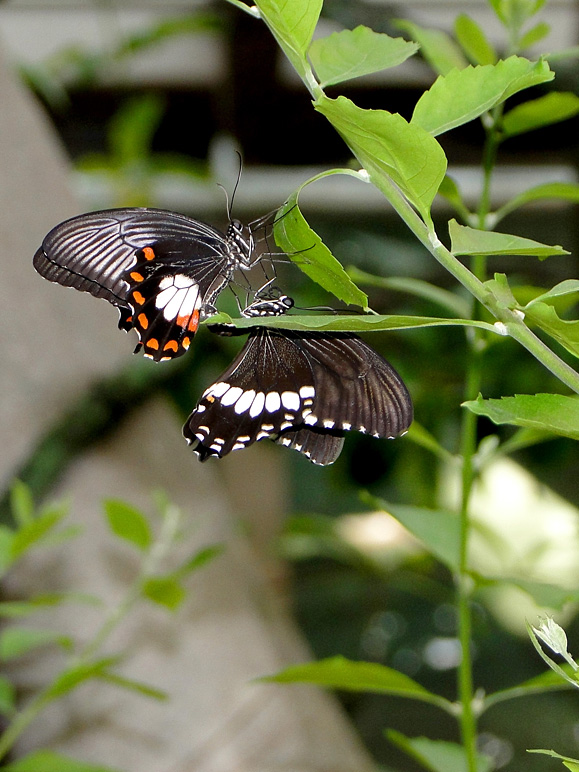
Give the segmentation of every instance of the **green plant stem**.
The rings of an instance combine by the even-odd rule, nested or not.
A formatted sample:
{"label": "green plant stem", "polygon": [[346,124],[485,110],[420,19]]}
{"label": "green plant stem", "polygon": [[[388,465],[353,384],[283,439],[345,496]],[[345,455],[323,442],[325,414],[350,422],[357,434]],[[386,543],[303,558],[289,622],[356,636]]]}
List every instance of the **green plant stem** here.
{"label": "green plant stem", "polygon": [[[461,441],[462,469],[462,487],[460,513],[460,545],[459,572],[455,578],[457,595],[458,631],[462,654],[458,674],[458,684],[459,698],[462,709],[460,720],[462,740],[467,761],[468,772],[476,772],[476,719],[473,709],[474,692],[473,687],[471,644],[472,632],[471,599],[473,583],[468,570],[468,553],[470,530],[469,501],[476,472],[473,463],[477,442],[477,415],[469,411],[464,411],[462,417]],[[484,348],[483,332],[474,330],[471,338],[467,363],[467,374],[464,395],[465,400],[475,399],[481,388],[482,382],[482,359]]]}

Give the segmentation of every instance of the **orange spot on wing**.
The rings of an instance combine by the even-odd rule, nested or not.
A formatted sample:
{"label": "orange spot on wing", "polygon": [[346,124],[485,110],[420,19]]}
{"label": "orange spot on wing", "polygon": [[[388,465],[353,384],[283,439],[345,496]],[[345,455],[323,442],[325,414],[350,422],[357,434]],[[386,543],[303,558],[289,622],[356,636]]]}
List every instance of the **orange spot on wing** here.
{"label": "orange spot on wing", "polygon": [[194,334],[197,330],[199,325],[199,311],[195,310],[190,316],[178,316],[176,320],[176,324]]}
{"label": "orange spot on wing", "polygon": [[157,339],[153,338],[152,338],[145,342],[145,346],[152,349],[157,350],[159,349],[159,343]]}
{"label": "orange spot on wing", "polygon": [[137,282],[141,282],[144,280],[144,276],[138,272],[134,271],[130,273],[130,277],[135,281]]}
{"label": "orange spot on wing", "polygon": [[143,295],[139,292],[135,290],[132,294],[133,299],[134,299],[137,304],[141,305],[145,303],[145,299]]}
{"label": "orange spot on wing", "polygon": [[177,341],[175,340],[170,340],[164,345],[163,349],[164,351],[171,350],[175,352],[177,352],[179,347]]}
{"label": "orange spot on wing", "polygon": [[191,341],[189,337],[187,336],[185,336],[182,341],[182,344],[185,349],[188,349],[190,345]]}
{"label": "orange spot on wing", "polygon": [[144,247],[142,251],[144,256],[147,261],[152,261],[155,257],[155,253],[152,247]]}
{"label": "orange spot on wing", "polygon": [[149,321],[147,317],[144,313],[141,313],[138,317],[137,319],[142,328],[146,330],[147,329],[149,325]]}

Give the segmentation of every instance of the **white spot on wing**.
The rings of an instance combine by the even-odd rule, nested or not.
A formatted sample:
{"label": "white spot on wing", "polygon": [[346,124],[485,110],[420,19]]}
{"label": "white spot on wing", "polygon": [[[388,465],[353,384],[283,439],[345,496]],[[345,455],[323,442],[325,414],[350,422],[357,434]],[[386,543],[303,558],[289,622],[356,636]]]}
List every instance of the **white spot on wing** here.
{"label": "white spot on wing", "polygon": [[265,406],[267,411],[271,413],[275,412],[280,409],[281,401],[280,396],[278,392],[269,392],[265,398]]}
{"label": "white spot on wing", "polygon": [[315,390],[313,386],[302,386],[299,392],[300,396],[304,399],[315,396]]}
{"label": "white spot on wing", "polygon": [[255,397],[249,411],[250,418],[254,418],[260,415],[263,411],[265,403],[265,394],[262,392],[258,392]]}
{"label": "white spot on wing", "polygon": [[285,391],[281,395],[281,401],[285,408],[289,410],[297,412],[300,407],[300,398],[297,392]]}
{"label": "white spot on wing", "polygon": [[239,387],[230,387],[223,395],[221,398],[221,404],[224,406],[230,406],[234,404],[239,398],[244,391]]}
{"label": "white spot on wing", "polygon": [[[174,295],[164,305],[163,315],[167,321],[171,321],[179,317],[189,317],[197,310],[199,310],[201,304],[198,285],[195,282],[191,287],[177,290],[174,291]],[[166,290],[161,295],[169,292],[172,290]],[[158,296],[156,303],[157,304],[161,296]]]}
{"label": "white spot on wing", "polygon": [[255,395],[255,390],[250,390],[244,392],[237,401],[234,409],[237,414],[241,414],[247,411],[251,406],[253,402]]}
{"label": "white spot on wing", "polygon": [[228,383],[224,382],[217,382],[211,386],[204,392],[203,397],[211,395],[217,398],[221,397],[230,387]]}

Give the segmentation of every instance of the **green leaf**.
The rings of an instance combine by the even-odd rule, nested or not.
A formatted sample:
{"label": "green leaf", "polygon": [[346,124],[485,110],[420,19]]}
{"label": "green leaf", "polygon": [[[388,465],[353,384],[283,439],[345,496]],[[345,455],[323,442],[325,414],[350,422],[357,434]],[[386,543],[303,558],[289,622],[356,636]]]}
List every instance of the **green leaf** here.
{"label": "green leaf", "polygon": [[69,693],[79,685],[94,678],[100,678],[108,674],[108,669],[119,661],[119,657],[106,657],[92,662],[84,663],[80,665],[72,667],[60,673],[47,691],[46,696],[50,699],[55,699],[63,696]]}
{"label": "green leaf", "polygon": [[376,663],[351,661],[341,656],[337,656],[314,662],[291,666],[274,675],[261,678],[261,681],[281,683],[307,683],[329,688],[349,691],[382,693],[416,699],[442,706],[447,710],[451,709],[451,704],[440,696],[433,694],[404,674],[393,669]]}
{"label": "green leaf", "polygon": [[359,26],[352,30],[345,30],[334,33],[327,37],[314,40],[309,49],[308,54],[318,77],[321,88],[399,65],[418,51],[418,45],[400,38],[394,38],[382,33],[377,33],[365,26]]}
{"label": "green leaf", "polygon": [[543,259],[549,256],[571,254],[558,245],[551,246],[518,236],[490,231],[484,231],[461,225],[453,219],[448,222],[452,245],[452,252],[456,255],[504,255],[537,256]]}
{"label": "green leaf", "polygon": [[518,29],[522,27],[528,19],[539,11],[544,4],[546,0],[489,0],[497,16],[506,27],[512,29]]}
{"label": "green leaf", "polygon": [[483,30],[476,21],[466,14],[460,14],[455,21],[455,35],[463,50],[470,61],[474,64],[482,65],[493,64],[496,62],[497,58],[496,52],[486,36]]}
{"label": "green leaf", "polygon": [[211,317],[211,324],[233,324],[238,329],[242,329],[261,325],[275,328],[301,330],[344,331],[365,332],[388,331],[415,328],[447,326],[475,327],[497,333],[494,325],[482,321],[465,319],[394,315],[326,316],[286,315],[282,317],[239,318],[233,319],[224,313]]}
{"label": "green leaf", "polygon": [[522,683],[512,687],[492,693],[484,697],[483,702],[483,712],[494,705],[498,703],[521,697],[526,697],[534,694],[538,694],[567,689],[571,686],[566,679],[550,669],[539,675],[527,680]]}
{"label": "green leaf", "polygon": [[458,186],[454,179],[446,174],[439,188],[438,193],[447,200],[463,220],[467,222],[471,219],[471,214],[464,202]]}
{"label": "green leaf", "polygon": [[95,765],[70,758],[49,750],[40,750],[2,767],[3,772],[120,772],[120,770],[101,765]]}
{"label": "green leaf", "polygon": [[451,71],[445,76],[439,76],[431,88],[421,96],[415,107],[411,123],[420,126],[434,136],[466,123],[481,115],[519,91],[553,79],[554,75],[546,61],[532,62],[521,57],[512,56],[506,60],[500,61],[495,65],[480,66]]}
{"label": "green leaf", "polygon": [[68,649],[71,644],[71,639],[54,631],[40,630],[21,627],[9,627],[0,634],[0,661],[7,661],[23,655],[35,649],[45,645],[56,643]]}
{"label": "green leaf", "polygon": [[256,0],[255,4],[258,8],[261,16],[271,31],[280,46],[300,76],[304,77],[307,70],[306,54],[322,8],[323,0]]}
{"label": "green leaf", "polygon": [[32,494],[30,488],[26,484],[19,480],[15,480],[12,485],[10,491],[10,499],[11,511],[15,521],[18,526],[24,526],[28,524],[33,520],[35,508]]}
{"label": "green leaf", "polygon": [[323,96],[314,103],[315,109],[325,115],[342,136],[379,189],[381,175],[386,175],[396,183],[425,219],[429,219],[430,207],[446,171],[446,158],[442,149],[436,140],[420,127],[407,122],[402,116],[381,110],[364,110],[343,96],[333,100]]}
{"label": "green leaf", "polygon": [[525,312],[527,321],[538,326],[567,350],[575,356],[579,358],[579,321],[568,321],[560,319],[554,307],[550,304],[539,302],[534,302],[525,307]]}
{"label": "green leaf", "polygon": [[302,214],[298,204],[298,197],[303,185],[286,201],[276,217],[274,225],[274,237],[277,244],[304,273],[326,290],[344,302],[367,308],[368,298],[351,280],[342,266],[336,259],[318,235],[309,225]]}
{"label": "green leaf", "polygon": [[201,549],[183,563],[173,575],[177,578],[182,578],[195,571],[199,570],[224,552],[225,546],[222,544],[215,544]]}
{"label": "green leaf", "polygon": [[[431,772],[467,772],[468,766],[466,754],[463,747],[454,743],[437,740],[431,740],[425,737],[409,738],[394,730],[387,730],[386,735],[391,742],[400,748]],[[476,772],[491,772],[494,765],[492,759],[481,754],[477,754],[476,763]]]}
{"label": "green leaf", "polygon": [[492,293],[495,298],[503,308],[514,308],[517,306],[517,302],[508,283],[507,278],[505,274],[495,273],[494,278],[485,282],[485,287]]}
{"label": "green leaf", "polygon": [[445,510],[433,510],[425,508],[390,503],[374,497],[364,494],[362,498],[367,505],[373,508],[382,510],[390,514],[424,545],[429,552],[454,572],[459,571],[460,559],[460,520],[456,514]]}
{"label": "green leaf", "polygon": [[514,197],[498,210],[494,214],[494,224],[514,210],[528,203],[548,199],[557,199],[569,201],[573,203],[579,203],[579,185],[575,183],[556,182],[552,183],[547,183],[536,186]]}
{"label": "green leaf", "polygon": [[142,551],[146,551],[151,546],[152,540],[152,535],[148,521],[140,511],[123,501],[114,499],[109,499],[104,501],[104,507],[110,528],[115,535],[131,543]]}
{"label": "green leaf", "polygon": [[519,395],[486,400],[479,395],[477,400],[464,402],[463,406],[475,413],[487,417],[496,424],[512,424],[551,432],[558,435],[579,439],[579,397],[544,393],[531,395]]}
{"label": "green leaf", "polygon": [[[555,585],[520,579],[510,579],[505,582],[517,587],[529,595],[535,602],[539,606],[555,610],[562,610],[564,606],[571,602],[575,603],[579,601],[579,590],[571,590]],[[505,580],[501,581],[504,585]]]}
{"label": "green leaf", "polygon": [[525,33],[519,41],[519,49],[523,50],[532,46],[546,37],[551,32],[551,26],[545,22],[539,22]]}
{"label": "green leaf", "polygon": [[6,571],[13,561],[15,533],[13,529],[7,526],[0,524],[0,576]]}
{"label": "green leaf", "polygon": [[56,508],[42,512],[34,519],[17,530],[14,535],[12,545],[12,556],[13,560],[17,559],[35,544],[44,543],[49,543],[57,524],[66,516],[67,512],[66,508]]}
{"label": "green leaf", "polygon": [[511,137],[568,119],[579,113],[579,97],[569,92],[552,92],[541,97],[518,105],[504,115],[502,122],[502,131],[505,137]]}
{"label": "green leaf", "polygon": [[105,682],[119,687],[159,701],[164,701],[168,699],[168,694],[164,691],[158,689],[147,684],[107,671],[97,674],[98,679]]}
{"label": "green leaf", "polygon": [[394,25],[399,29],[406,32],[410,37],[420,45],[422,55],[436,72],[443,75],[455,68],[461,69],[469,64],[463,56],[462,52],[449,35],[442,31],[427,29],[407,20],[394,20]]}
{"label": "green leaf", "polygon": [[143,585],[143,594],[150,600],[171,610],[174,610],[180,606],[186,596],[186,592],[182,586],[174,576],[168,576],[166,577],[153,577],[146,580]]}
{"label": "green leaf", "polygon": [[72,593],[57,593],[38,595],[26,601],[8,601],[0,602],[0,618],[13,618],[24,617],[46,608],[51,607],[67,602],[77,602],[94,605],[97,605],[101,603],[100,599],[86,594],[70,592]]}
{"label": "green leaf", "polygon": [[552,750],[540,749],[527,749],[529,753],[543,754],[562,761],[563,765],[571,772],[579,772],[579,760],[564,756],[561,755]]}
{"label": "green leaf", "polygon": [[0,675],[0,715],[6,717],[10,717],[14,714],[16,705],[16,690],[12,683],[4,676]]}
{"label": "green leaf", "polygon": [[579,294],[579,280],[570,279],[560,282],[551,289],[537,296],[530,301],[525,308],[526,311],[536,302],[541,302],[571,294]]}

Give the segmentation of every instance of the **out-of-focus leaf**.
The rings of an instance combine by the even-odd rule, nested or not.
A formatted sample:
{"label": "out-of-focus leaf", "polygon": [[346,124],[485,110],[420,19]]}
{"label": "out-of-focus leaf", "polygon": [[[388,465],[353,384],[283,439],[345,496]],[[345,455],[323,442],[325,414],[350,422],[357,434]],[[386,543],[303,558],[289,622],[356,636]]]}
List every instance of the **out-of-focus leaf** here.
{"label": "out-of-focus leaf", "polygon": [[34,752],[3,767],[4,772],[120,772],[120,770],[101,765],[96,765],[80,761],[49,750],[41,750]]}
{"label": "out-of-focus leaf", "polygon": [[427,29],[407,20],[401,19],[393,21],[396,27],[407,34],[420,45],[422,55],[434,70],[436,72],[444,75],[454,68],[460,69],[467,66],[468,62],[464,57],[460,49],[448,34],[439,30]]}
{"label": "out-of-focus leaf", "polygon": [[169,576],[165,577],[151,577],[144,582],[143,589],[144,595],[150,600],[171,610],[177,609],[183,601],[186,595],[184,588],[174,576]]}
{"label": "out-of-focus leaf", "polygon": [[534,100],[530,100],[514,107],[504,115],[502,122],[502,131],[505,137],[511,137],[568,119],[579,113],[579,97],[570,92],[552,92]]}
{"label": "out-of-focus leaf", "polygon": [[451,704],[443,698],[430,692],[406,675],[395,670],[377,663],[352,661],[340,656],[314,662],[291,666],[274,675],[259,679],[263,681],[281,683],[307,683],[334,689],[361,692],[371,692],[389,694],[429,702],[449,711],[453,710]]}
{"label": "out-of-focus leaf", "polygon": [[359,26],[352,30],[344,30],[332,33],[329,37],[314,39],[309,49],[308,54],[323,88],[338,83],[399,65],[418,50],[418,45],[400,38],[394,38],[382,33],[377,33],[365,26]]}
{"label": "out-of-focus leaf", "polygon": [[104,502],[104,507],[108,522],[111,529],[114,534],[122,539],[131,543],[142,551],[146,551],[151,546],[152,540],[152,535],[148,521],[140,511],[125,502],[114,499],[109,499]]}
{"label": "out-of-focus leaf", "polygon": [[455,34],[457,39],[466,55],[473,64],[480,65],[494,64],[497,60],[497,56],[495,51],[488,39],[484,31],[476,21],[466,14],[460,14],[455,21]]}
{"label": "out-of-focus leaf", "polygon": [[[400,748],[431,772],[465,772],[468,768],[466,754],[463,747],[454,743],[437,740],[433,740],[423,737],[409,738],[394,730],[387,730],[386,735],[391,742]],[[494,766],[491,758],[481,754],[477,754],[476,765],[477,772],[491,772]]]}
{"label": "out-of-focus leaf", "polygon": [[37,630],[21,627],[7,627],[0,635],[0,661],[8,661],[23,655],[35,649],[45,645],[56,643],[66,648],[70,648],[72,642],[70,638],[59,633],[46,630]]}

